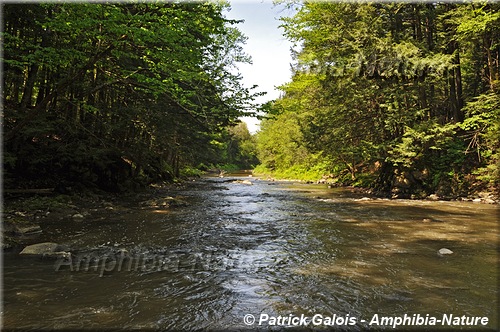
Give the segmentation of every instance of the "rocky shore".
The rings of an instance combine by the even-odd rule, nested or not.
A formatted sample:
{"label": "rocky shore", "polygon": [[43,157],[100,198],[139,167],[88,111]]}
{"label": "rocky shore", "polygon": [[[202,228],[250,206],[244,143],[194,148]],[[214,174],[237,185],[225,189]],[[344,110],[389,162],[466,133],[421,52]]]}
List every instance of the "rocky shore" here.
{"label": "rocky shore", "polygon": [[447,192],[439,192],[428,194],[422,191],[418,191],[417,193],[412,193],[409,187],[395,187],[391,193],[378,193],[369,188],[357,187],[346,184],[334,182],[332,178],[324,177],[316,181],[291,179],[278,179],[268,176],[266,180],[274,182],[276,181],[299,182],[310,184],[321,184],[330,189],[335,188],[341,188],[348,189],[354,192],[369,195],[376,197],[381,197],[393,199],[429,200],[434,201],[459,201],[489,204],[500,204],[500,194],[493,191],[483,190],[479,190],[465,194],[464,193],[458,194]]}
{"label": "rocky shore", "polygon": [[[123,214],[132,209],[149,209],[156,210],[171,209],[189,205],[182,197],[174,197],[170,195],[171,189],[187,185],[186,184],[167,184],[155,185],[139,192],[120,194],[113,194],[101,192],[84,192],[72,194],[34,195],[10,197],[4,197],[4,208],[2,214],[2,250],[20,250],[30,245],[37,244],[38,239],[42,233],[43,223],[49,221],[57,220],[80,221],[87,219],[100,217],[111,214]],[[57,252],[52,246],[46,248],[41,245],[40,254],[46,253]]]}

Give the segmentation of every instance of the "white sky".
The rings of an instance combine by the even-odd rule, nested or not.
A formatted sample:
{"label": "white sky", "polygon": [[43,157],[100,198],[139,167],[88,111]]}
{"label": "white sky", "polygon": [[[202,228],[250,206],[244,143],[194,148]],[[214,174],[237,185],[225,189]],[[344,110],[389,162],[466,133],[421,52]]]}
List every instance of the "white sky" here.
{"label": "white sky", "polygon": [[[231,10],[226,13],[226,18],[246,21],[237,25],[240,31],[249,38],[244,46],[245,52],[252,57],[253,65],[239,64],[240,72],[243,77],[242,82],[247,87],[258,85],[257,91],[264,91],[268,93],[255,101],[261,103],[278,98],[281,92],[274,88],[287,82],[292,78],[290,69],[291,57],[290,49],[292,45],[282,34],[283,30],[279,28],[281,16],[291,15],[290,11],[280,6],[274,6],[271,0],[231,0]],[[243,118],[252,134],[258,130],[258,120],[251,118]]]}

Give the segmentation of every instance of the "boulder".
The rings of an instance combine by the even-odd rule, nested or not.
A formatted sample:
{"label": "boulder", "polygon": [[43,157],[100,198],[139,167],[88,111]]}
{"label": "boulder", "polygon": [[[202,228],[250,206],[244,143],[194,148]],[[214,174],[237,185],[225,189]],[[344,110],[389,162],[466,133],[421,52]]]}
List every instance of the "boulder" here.
{"label": "boulder", "polygon": [[427,199],[435,201],[439,200],[440,198],[439,196],[435,194],[432,194],[428,196]]}
{"label": "boulder", "polygon": [[59,251],[60,247],[57,243],[47,242],[43,242],[45,243],[41,243],[30,245],[24,248],[20,253],[20,255],[42,256],[53,254],[58,251]]}
{"label": "boulder", "polygon": [[438,250],[438,255],[449,255],[453,254],[453,251],[449,250],[451,249],[444,248],[442,248]]}

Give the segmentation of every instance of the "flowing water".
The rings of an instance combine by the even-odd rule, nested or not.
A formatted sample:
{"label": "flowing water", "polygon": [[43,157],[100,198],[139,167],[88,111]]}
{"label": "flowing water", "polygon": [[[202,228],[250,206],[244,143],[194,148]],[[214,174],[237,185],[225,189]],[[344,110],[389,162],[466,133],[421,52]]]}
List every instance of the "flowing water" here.
{"label": "flowing water", "polygon": [[[230,182],[228,178],[204,178],[169,194],[189,202],[189,206],[165,210],[140,209],[106,210],[99,216],[80,221],[66,220],[43,223],[43,240],[66,244],[75,252],[95,254],[93,264],[76,266],[76,260],[68,261],[21,257],[15,253],[5,253],[3,259],[3,322],[5,328],[40,329],[79,329],[84,328],[245,330],[252,321],[244,316],[251,313],[256,319],[253,328],[258,327],[259,319],[267,316],[312,317],[316,314],[334,318],[334,327],[346,330],[394,329],[372,322],[374,315],[386,316],[435,317],[450,315],[488,318],[486,329],[498,329],[498,206],[465,202],[457,202],[366,199],[345,189],[327,189],[323,186],[284,182],[271,182],[248,178],[254,185]],[[453,254],[440,256],[437,252],[443,247],[452,250]],[[259,327],[282,329],[268,320]],[[310,321],[306,328],[315,328]]]}

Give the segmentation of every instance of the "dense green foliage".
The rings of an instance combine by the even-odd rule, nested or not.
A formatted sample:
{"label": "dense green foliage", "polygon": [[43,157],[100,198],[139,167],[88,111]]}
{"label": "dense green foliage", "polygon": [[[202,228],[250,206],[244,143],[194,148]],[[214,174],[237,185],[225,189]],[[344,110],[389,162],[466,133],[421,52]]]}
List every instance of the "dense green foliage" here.
{"label": "dense green foliage", "polygon": [[238,169],[251,169],[259,163],[257,156],[255,136],[251,135],[247,127],[246,123],[242,122],[237,125],[229,128],[228,133],[223,150],[224,155],[223,156],[227,163],[234,165]]}
{"label": "dense green foliage", "polygon": [[170,180],[179,175],[181,169],[203,164],[220,163],[221,145],[231,133],[227,130],[238,122],[237,117],[251,113],[251,102],[256,95],[241,85],[236,63],[251,61],[241,50],[246,38],[233,26],[237,21],[226,19],[222,13],[225,4],[203,2],[190,3],[154,2],[74,4],[69,3],[7,4],[3,6],[4,76],[4,179],[7,186],[43,186],[61,183],[82,183],[87,186],[97,185],[106,190],[119,190],[127,186],[161,180]]}
{"label": "dense green foliage", "polygon": [[283,86],[284,96],[272,105],[270,118],[263,123],[258,139],[259,154],[262,164],[259,169],[282,174],[293,168],[305,171],[321,172],[344,184],[371,185],[375,191],[403,195],[436,193],[443,195],[461,195],[477,189],[491,189],[499,186],[500,108],[499,86],[500,58],[500,4],[490,2],[461,4],[447,3],[344,3],[307,2],[289,5],[297,10],[295,16],[282,19],[286,35],[297,47],[292,81]]}

